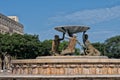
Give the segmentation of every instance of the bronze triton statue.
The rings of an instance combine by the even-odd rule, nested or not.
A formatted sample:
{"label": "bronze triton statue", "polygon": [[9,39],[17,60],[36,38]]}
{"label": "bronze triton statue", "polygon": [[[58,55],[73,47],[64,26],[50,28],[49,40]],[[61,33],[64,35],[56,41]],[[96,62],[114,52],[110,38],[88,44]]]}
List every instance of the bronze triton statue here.
{"label": "bronze triton statue", "polygon": [[[51,49],[52,54],[56,56],[59,55],[74,55],[75,51],[76,42],[77,43],[81,45],[79,46],[82,46],[84,53],[84,55],[91,56],[99,56],[100,54],[100,52],[92,46],[89,40],[88,39],[88,35],[84,33],[89,29],[91,29],[89,27],[81,26],[59,26],[61,27],[57,27],[54,29],[63,33],[63,37],[61,38],[60,39],[58,35],[55,35],[55,37],[52,43],[52,51]],[[66,33],[67,33],[69,37],[69,41],[68,45],[64,50],[60,51],[58,50],[59,46],[61,40],[64,40],[65,34]],[[76,35],[74,35],[78,33],[83,33],[83,45],[81,44],[79,40],[78,40]]]}

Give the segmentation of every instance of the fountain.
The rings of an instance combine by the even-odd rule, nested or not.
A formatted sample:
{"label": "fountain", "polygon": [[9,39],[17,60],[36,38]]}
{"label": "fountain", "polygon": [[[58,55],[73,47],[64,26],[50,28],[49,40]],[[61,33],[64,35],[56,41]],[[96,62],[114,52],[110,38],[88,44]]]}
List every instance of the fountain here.
{"label": "fountain", "polygon": [[[56,35],[54,41],[53,39],[51,54],[52,52],[52,56],[40,56],[35,59],[14,60],[12,60],[12,70],[11,74],[1,75],[0,74],[0,78],[4,80],[6,79],[13,80],[13,79],[18,80],[97,80],[110,80],[108,79],[115,80],[115,79],[119,80],[120,76],[120,60],[118,59],[110,59],[105,56],[100,56],[100,52],[92,46],[89,40],[88,41],[88,36],[86,33],[86,31],[90,29],[89,27],[81,26],[59,26],[61,27],[57,27],[54,29],[63,33],[63,38],[60,38],[57,36]],[[60,51],[58,49],[60,42],[60,40],[63,40],[66,33],[67,34],[70,36],[69,43],[68,45],[64,50]],[[75,48],[76,43],[80,44],[83,48],[84,52],[83,54],[79,56],[74,56]],[[81,43],[74,34],[78,34],[76,33],[83,33],[83,44],[81,44]]]}

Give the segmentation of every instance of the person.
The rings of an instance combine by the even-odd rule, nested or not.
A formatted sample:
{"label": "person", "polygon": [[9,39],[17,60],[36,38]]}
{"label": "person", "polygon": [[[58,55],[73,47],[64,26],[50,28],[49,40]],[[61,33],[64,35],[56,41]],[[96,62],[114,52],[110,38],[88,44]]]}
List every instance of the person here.
{"label": "person", "polygon": [[5,69],[9,72],[10,72],[11,60],[11,56],[7,53],[5,56]]}
{"label": "person", "polygon": [[1,56],[1,72],[3,72],[4,68],[5,70],[4,63],[5,55],[2,53]]}
{"label": "person", "polygon": [[52,48],[51,53],[52,51],[53,55],[59,55],[60,53],[59,49],[60,41],[64,40],[65,34],[66,33],[63,33],[63,37],[61,38],[60,39],[58,35],[56,35],[54,36],[54,40],[52,42]]}

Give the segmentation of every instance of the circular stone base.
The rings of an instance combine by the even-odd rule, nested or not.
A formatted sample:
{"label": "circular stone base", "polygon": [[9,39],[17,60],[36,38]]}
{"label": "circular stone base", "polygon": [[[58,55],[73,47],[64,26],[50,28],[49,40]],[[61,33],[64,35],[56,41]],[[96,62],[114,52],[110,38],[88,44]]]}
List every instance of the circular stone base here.
{"label": "circular stone base", "polygon": [[108,59],[108,57],[106,56],[39,56],[35,59]]}

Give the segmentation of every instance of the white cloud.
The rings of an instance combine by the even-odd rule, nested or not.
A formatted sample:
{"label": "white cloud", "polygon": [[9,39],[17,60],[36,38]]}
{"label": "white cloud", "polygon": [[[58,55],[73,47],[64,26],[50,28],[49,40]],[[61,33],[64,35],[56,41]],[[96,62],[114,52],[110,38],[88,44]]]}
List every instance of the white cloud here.
{"label": "white cloud", "polygon": [[55,16],[50,18],[50,21],[52,21],[52,23],[70,23],[71,24],[72,23],[79,24],[77,23],[82,24],[86,24],[87,25],[94,24],[102,22],[107,21],[118,18],[120,18],[120,6],[113,6],[115,7],[108,8],[104,8],[98,9],[88,10],[78,11],[68,14]]}
{"label": "white cloud", "polygon": [[88,32],[89,36],[89,39],[94,42],[103,42],[107,39],[114,36],[118,35],[117,32],[110,30],[106,31],[108,30],[104,30],[102,31],[98,31]]}

